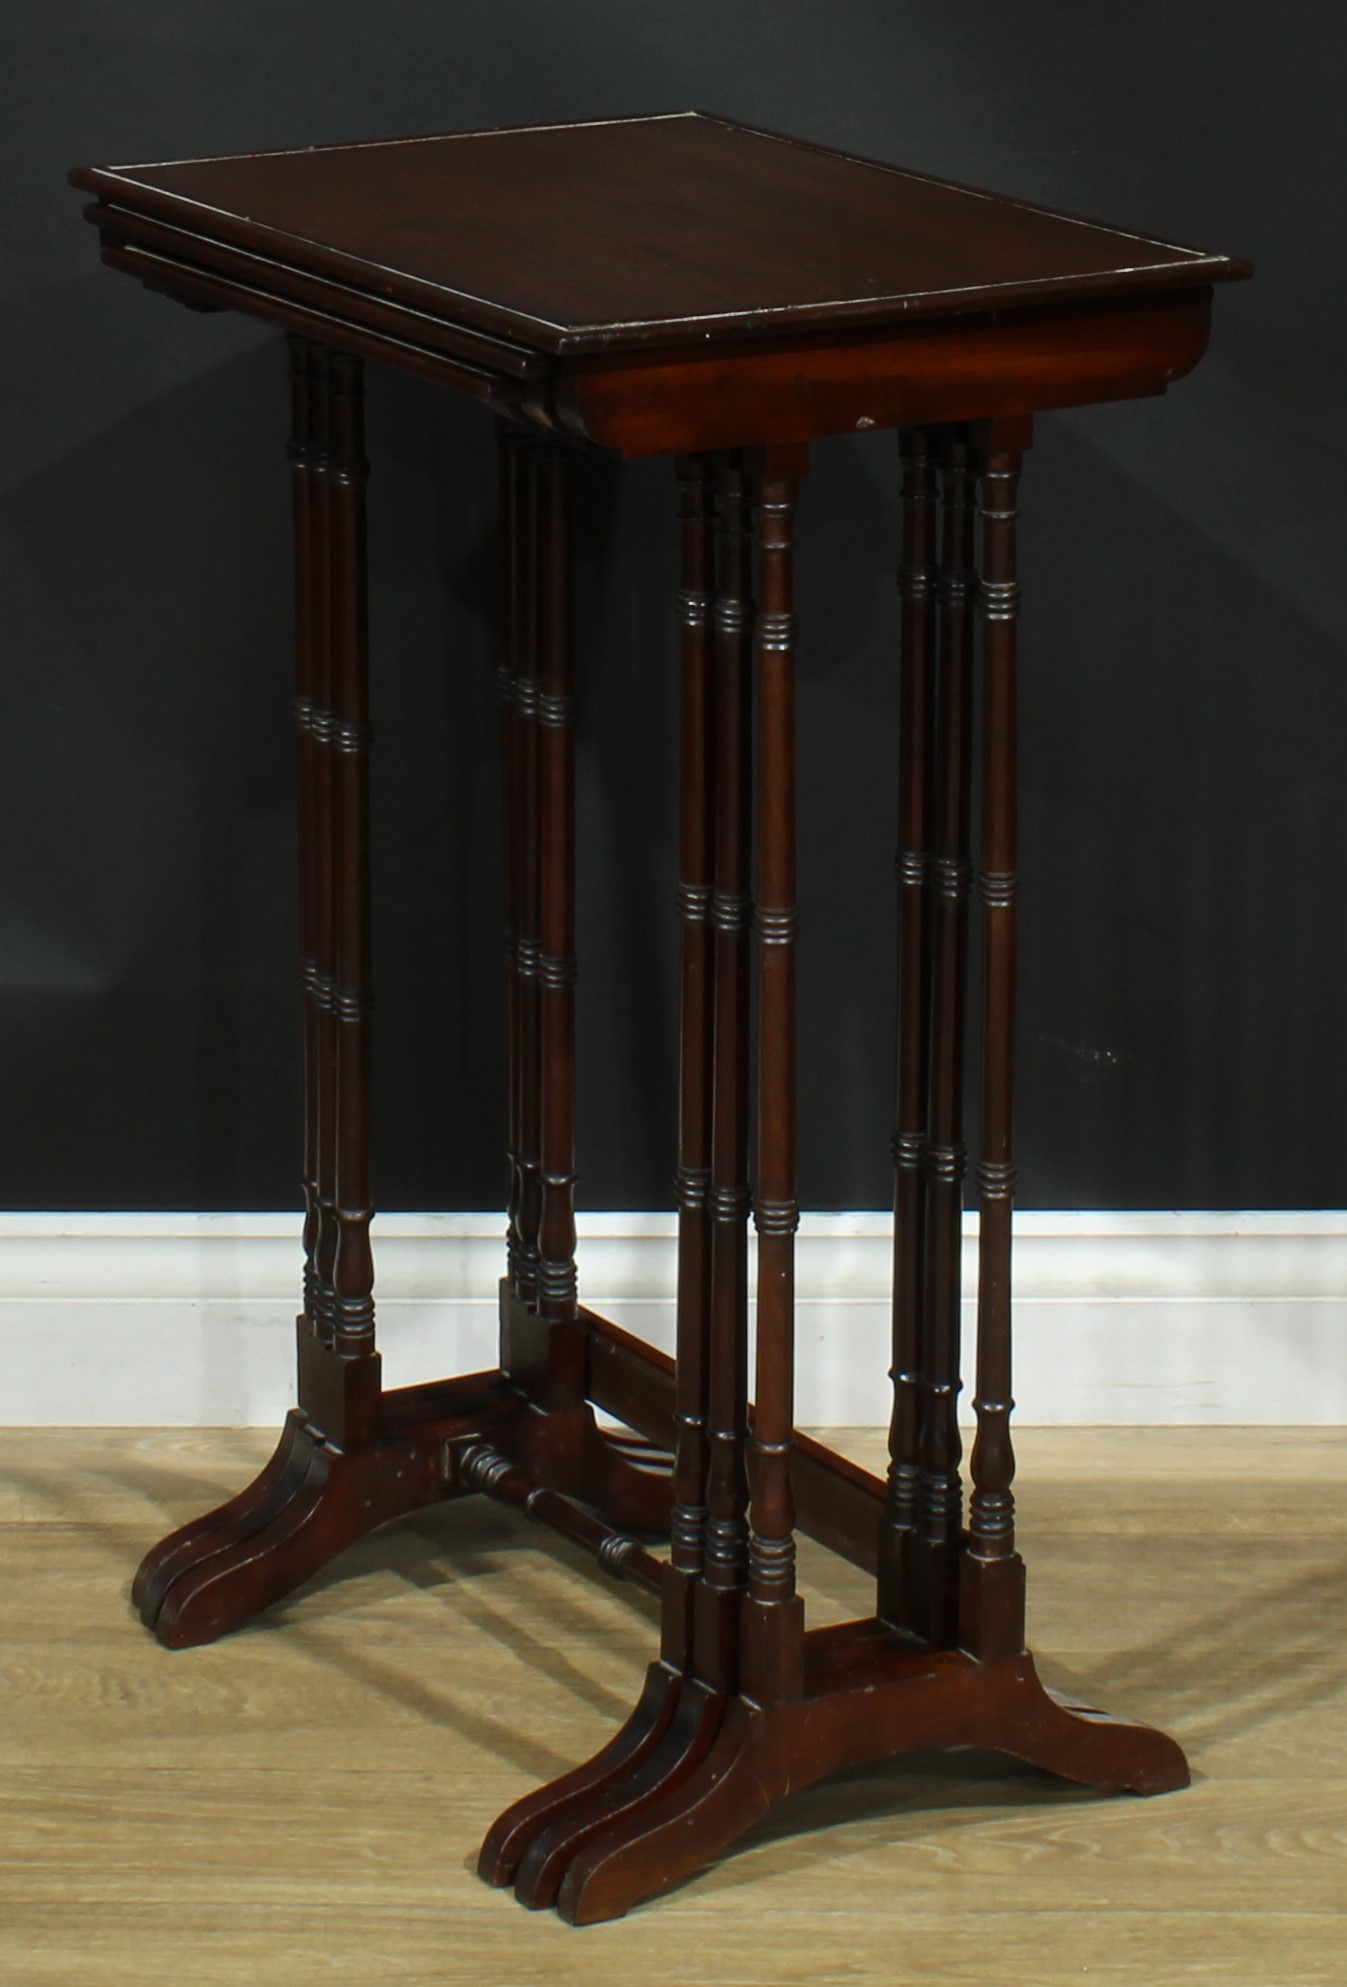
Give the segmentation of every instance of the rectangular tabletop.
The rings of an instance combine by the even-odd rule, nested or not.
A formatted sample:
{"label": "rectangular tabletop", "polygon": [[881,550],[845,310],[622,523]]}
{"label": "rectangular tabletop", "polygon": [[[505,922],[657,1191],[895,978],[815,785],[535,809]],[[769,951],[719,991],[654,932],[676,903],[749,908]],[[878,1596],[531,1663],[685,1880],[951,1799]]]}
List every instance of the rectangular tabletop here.
{"label": "rectangular tabletop", "polygon": [[1166,291],[1247,273],[1242,263],[689,111],[670,115],[509,129],[78,171],[71,178],[104,198],[203,236],[553,355],[868,324],[1138,291]]}

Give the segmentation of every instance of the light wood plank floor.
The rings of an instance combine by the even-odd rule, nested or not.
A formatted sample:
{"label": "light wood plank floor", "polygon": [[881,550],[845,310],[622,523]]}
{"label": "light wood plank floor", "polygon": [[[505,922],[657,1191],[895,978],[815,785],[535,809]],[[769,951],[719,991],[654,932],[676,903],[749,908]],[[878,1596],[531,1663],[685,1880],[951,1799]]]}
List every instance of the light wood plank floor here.
{"label": "light wood plank floor", "polygon": [[[1066,1982],[1345,1987],[1347,1973],[1347,1431],[1022,1431],[1021,1531],[1030,1571],[1030,1634],[1046,1679],[1093,1702],[1166,1725],[1190,1750],[1194,1788],[1153,1801],[1095,1797],[973,1755],[872,1769],[798,1796],[735,1855],[679,1892],[614,1924],[577,1933],[482,1886],[472,1872],[478,1840],[503,1804],[589,1753],[628,1711],[655,1643],[653,1608],[511,1514],[474,1499],[390,1528],[261,1624],[213,1648],[169,1656],[132,1621],[126,1591],[139,1554],[159,1535],[245,1480],[271,1443],[253,1432],[25,1431],[0,1432],[0,1973],[7,1987],[212,1987],[221,1982],[485,1983],[490,1987],[610,1980],[614,1987],[912,1981],[930,1987],[1053,1987]],[[808,1555],[813,1620],[867,1611],[863,1581],[836,1561]],[[874,1464],[877,1440],[840,1441]]]}

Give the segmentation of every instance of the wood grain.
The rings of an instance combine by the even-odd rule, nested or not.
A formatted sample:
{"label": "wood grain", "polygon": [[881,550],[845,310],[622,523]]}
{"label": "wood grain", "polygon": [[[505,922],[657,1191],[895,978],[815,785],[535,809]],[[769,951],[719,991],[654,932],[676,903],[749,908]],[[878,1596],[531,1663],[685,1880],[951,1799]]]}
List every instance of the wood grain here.
{"label": "wood grain", "polygon": [[[237,1483],[269,1450],[268,1433],[10,1430],[0,1466],[0,1566],[8,1599],[0,1637],[0,1980],[39,1986],[286,1981],[318,1965],[363,1982],[590,1980],[597,1965],[654,1986],[893,1980],[895,1951],[909,1954],[928,1987],[1239,1980],[1251,1987],[1343,1981],[1342,1867],[1347,1841],[1347,1431],[1021,1431],[1021,1531],[1034,1555],[1029,1628],[1049,1683],[1167,1725],[1191,1753],[1197,1784],[1155,1802],[1095,1798],[975,1756],[871,1769],[795,1798],[732,1859],[652,1909],[588,1934],[513,1908],[471,1873],[477,1842],[504,1803],[600,1744],[633,1700],[656,1634],[653,1605],[629,1589],[580,1578],[585,1560],[483,1499],[427,1512],[362,1545],[270,1619],[217,1646],[170,1656],[143,1634],[125,1596],[145,1542]],[[800,1569],[814,1620],[843,1619],[868,1607],[869,1580],[801,1540]],[[880,1430],[838,1444],[871,1467],[882,1467],[886,1440]]]}

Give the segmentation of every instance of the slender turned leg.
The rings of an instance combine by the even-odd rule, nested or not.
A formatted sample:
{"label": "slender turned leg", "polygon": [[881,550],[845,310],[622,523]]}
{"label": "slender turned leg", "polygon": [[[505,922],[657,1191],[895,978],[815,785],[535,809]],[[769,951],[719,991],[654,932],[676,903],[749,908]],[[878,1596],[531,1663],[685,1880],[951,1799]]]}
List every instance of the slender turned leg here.
{"label": "slender turned leg", "polygon": [[668,1525],[668,1477],[643,1472],[600,1433],[585,1400],[585,1332],[576,1303],[574,1070],[575,894],[570,479],[571,452],[502,422],[499,432],[499,482],[502,554],[501,683],[510,1190],[507,1272],[501,1291],[501,1366],[519,1395],[548,1414],[546,1453],[530,1458],[552,1487],[606,1509],[618,1524]]}
{"label": "slender turned leg", "polygon": [[737,1661],[738,1600],[746,1571],[747,1288],[749,960],[752,760],[750,638],[751,621],[749,492],[738,458],[725,458],[716,470],[717,556],[715,635],[717,746],[717,809],[712,920],[714,931],[714,1004],[712,1166],[712,1308],[708,1387],[707,1529],[704,1574],[695,1594],[695,1665],[698,1676],[715,1691],[734,1688]]}
{"label": "slender turned leg", "polygon": [[571,612],[571,451],[530,437],[517,443],[514,574],[519,663],[514,685],[513,829],[518,926],[516,1062],[519,1194],[518,1299],[503,1305],[501,1365],[519,1392],[550,1414],[580,1413],[585,1393],[584,1331],[578,1314],[575,1259],[574,991],[575,977],[574,714]]}
{"label": "slender turned leg", "polygon": [[980,1218],[976,1397],[977,1432],[972,1454],[969,1535],[961,1573],[960,1636],[963,1647],[985,1660],[1018,1653],[1024,1644],[1024,1569],[1015,1549],[1011,1415],[1011,1228],[1014,1181],[1013,1104],[1016,913],[1016,641],[1019,592],[1016,576],[1016,498],[1023,454],[1019,448],[998,447],[996,435],[981,461],[982,575],[978,599],[983,631],[983,707],[981,861],[983,1014],[982,1047],[981,1157],[977,1170]]}
{"label": "slender turned leg", "polygon": [[[711,1258],[708,1198],[710,1183],[714,993],[711,922],[715,836],[714,691],[709,635],[712,550],[710,474],[706,458],[686,456],[677,463],[682,544],[682,583],[680,594],[682,684],[680,875],[678,895],[681,929],[680,1070],[676,1403],[677,1444],[674,1461],[670,1564],[679,1578],[668,1583],[680,1604],[703,1569],[706,1525],[707,1417],[706,1389],[711,1288]],[[680,1665],[687,1655],[686,1645],[675,1654]]]}
{"label": "slender turned leg", "polygon": [[756,916],[758,960],[757,1365],[743,1688],[759,1703],[798,1699],[803,1687],[803,1603],[795,1591],[795,1513],[790,1473],[794,1418],[794,1238],[799,1216],[796,1194],[796,910],[793,529],[800,471],[808,466],[804,450],[764,449],[758,467],[759,602],[754,632],[758,682],[758,882]]}
{"label": "slender turned leg", "polygon": [[362,363],[351,356],[314,347],[309,382],[311,419],[310,578],[313,707],[309,725],[310,807],[301,814],[301,871],[309,892],[315,1052],[305,1071],[313,1083],[305,1104],[313,1130],[316,1216],[312,1270],[316,1332],[299,1334],[299,1402],[311,1426],[335,1445],[351,1449],[373,1441],[380,1418],[380,1364],[375,1344],[370,1175],[370,921],[368,644]]}
{"label": "slender turned leg", "polygon": [[574,719],[571,597],[570,451],[546,443],[538,451],[539,692],[538,697],[539,916],[540,1176],[537,1289],[539,1312],[548,1325],[550,1407],[579,1407],[584,1397],[583,1340],[577,1317],[575,1249],[575,1114],[574,997],[575,977]]}
{"label": "slender turned leg", "polygon": [[920,1522],[912,1556],[912,1604],[904,1624],[942,1648],[956,1640],[958,1560],[962,1507],[957,1399],[959,1390],[961,1212],[965,1156],[962,1141],[963,1052],[966,1004],[972,692],[972,526],[968,446],[961,437],[947,441],[942,458],[943,526],[938,585],[941,612],[937,750],[940,783],[935,832],[924,1263],[926,1341],[923,1351],[920,1410]]}
{"label": "slender turned leg", "polygon": [[515,626],[519,645],[515,713],[515,804],[518,1001],[516,1056],[519,1194],[519,1290],[526,1303],[537,1301],[538,1237],[542,1203],[540,1135],[539,846],[538,780],[539,776],[539,545],[538,541],[539,457],[533,437],[521,436],[517,443],[516,492]]}
{"label": "slender turned leg", "polygon": [[332,354],[332,448],[329,471],[333,571],[331,575],[333,679],[332,770],[336,887],[334,909],[335,1012],[337,1025],[336,1217],[334,1349],[342,1357],[367,1358],[375,1351],[370,1169],[371,1046],[368,653],[364,490],[368,474],[363,437],[363,363],[354,357]]}
{"label": "slender turned leg", "polygon": [[932,729],[934,714],[934,473],[929,436],[917,429],[901,435],[903,538],[899,577],[902,605],[899,796],[897,1065],[896,1076],[892,1354],[893,1407],[890,1428],[887,1510],[880,1531],[878,1613],[895,1624],[907,1625],[908,1564],[918,1517],[920,1466],[918,1447],[921,1369],[925,1355],[923,1253],[929,1028],[929,964]]}
{"label": "slender turned leg", "polygon": [[507,1287],[512,1296],[521,1297],[524,1285],[521,1207],[520,1122],[522,1095],[520,1064],[520,877],[521,857],[518,816],[520,801],[517,693],[520,670],[520,611],[523,543],[520,530],[521,439],[518,430],[502,419],[498,427],[498,479],[501,551],[500,647],[502,834],[506,976],[508,1225],[507,1238]]}
{"label": "slender turned leg", "polygon": [[301,816],[301,867],[307,868],[312,895],[314,1050],[312,1089],[305,1102],[313,1121],[315,1215],[312,1277],[314,1288],[314,1338],[329,1348],[334,1341],[336,1302],[334,1278],[338,1225],[336,1216],[337,1022],[336,1018],[333,679],[331,572],[331,359],[326,347],[311,347],[311,400],[308,589],[312,652],[313,707],[310,726],[312,805],[307,824]]}
{"label": "slender turned leg", "polygon": [[320,1001],[316,923],[318,890],[315,829],[317,789],[322,758],[314,724],[320,707],[315,676],[312,504],[313,481],[310,393],[311,346],[301,338],[291,336],[292,438],[287,454],[291,465],[294,565],[295,696],[298,845],[300,969],[304,1103],[303,1158],[304,1229],[303,1324],[311,1336],[316,1331],[318,1312],[317,1242],[319,1225],[318,1146],[318,1073]]}

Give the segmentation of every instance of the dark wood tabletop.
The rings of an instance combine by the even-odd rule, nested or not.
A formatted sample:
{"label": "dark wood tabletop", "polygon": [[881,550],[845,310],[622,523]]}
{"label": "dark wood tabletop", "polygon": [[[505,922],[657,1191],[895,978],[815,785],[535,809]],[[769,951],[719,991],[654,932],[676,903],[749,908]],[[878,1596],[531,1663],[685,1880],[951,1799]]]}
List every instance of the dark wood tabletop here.
{"label": "dark wood tabletop", "polygon": [[577,353],[832,325],[855,325],[1044,301],[1191,286],[1247,273],[1234,259],[1146,237],[691,111],[669,115],[498,130],[76,171],[71,179],[111,203],[190,228],[198,234],[551,353]]}

